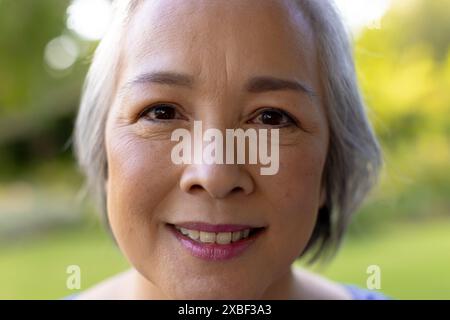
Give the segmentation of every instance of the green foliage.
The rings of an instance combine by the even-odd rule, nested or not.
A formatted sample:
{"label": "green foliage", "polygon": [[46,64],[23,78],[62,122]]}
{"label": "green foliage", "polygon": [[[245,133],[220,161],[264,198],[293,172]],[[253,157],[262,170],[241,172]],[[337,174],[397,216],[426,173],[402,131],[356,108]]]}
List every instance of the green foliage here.
{"label": "green foliage", "polygon": [[381,275],[381,292],[395,299],[450,299],[450,262],[448,258],[448,252],[450,252],[450,239],[448,231],[450,227],[450,219],[429,220],[424,223],[384,224],[376,235],[360,235],[357,241],[349,240],[333,262],[325,268],[315,270],[330,278],[342,283],[355,284],[365,289],[368,276],[367,269],[369,265],[376,265],[380,267]]}
{"label": "green foliage", "polygon": [[392,10],[382,20],[380,29],[367,29],[355,42],[355,57],[359,79],[369,109],[369,113],[384,150],[385,166],[380,183],[371,200],[361,211],[355,226],[382,226],[382,221],[400,219],[415,219],[450,214],[450,121],[450,32],[450,1],[396,1]]}
{"label": "green foliage", "polygon": [[[18,178],[22,172],[31,172],[47,161],[56,159],[67,163],[67,158],[71,159],[69,142],[83,78],[87,65],[82,56],[72,69],[65,73],[52,72],[44,61],[44,52],[48,42],[62,34],[69,34],[77,40],[76,35],[70,33],[65,26],[66,16],[65,12],[70,0],[2,0],[0,6],[0,180]],[[78,40],[85,56],[91,51],[88,45]]]}
{"label": "green foliage", "polygon": [[48,41],[57,36],[64,30],[65,20],[65,10],[70,0],[3,0],[0,4],[0,108],[0,116],[8,111],[19,112],[33,105],[44,95],[52,91],[57,83],[45,70],[43,62],[44,49]]}

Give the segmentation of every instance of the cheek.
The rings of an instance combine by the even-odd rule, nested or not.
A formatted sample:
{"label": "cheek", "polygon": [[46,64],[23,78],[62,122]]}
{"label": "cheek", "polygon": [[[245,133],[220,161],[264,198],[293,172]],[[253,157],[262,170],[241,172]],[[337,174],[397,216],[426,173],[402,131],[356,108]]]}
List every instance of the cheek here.
{"label": "cheek", "polygon": [[[170,141],[158,140],[152,141],[139,138],[130,133],[121,134],[119,130],[109,136],[107,142],[108,168],[107,199],[108,213],[110,224],[117,239],[128,239],[138,234],[154,235],[158,232],[143,232],[138,228],[156,226],[150,221],[158,218],[156,214],[157,208],[161,201],[177,182],[175,168],[172,164],[170,157],[170,152],[172,145]],[[162,172],[165,178],[161,179]]]}
{"label": "cheek", "polygon": [[274,249],[279,248],[285,248],[292,257],[297,257],[304,248],[309,239],[314,227],[319,206],[322,175],[326,152],[324,147],[300,147],[298,146],[280,147],[280,167],[277,175],[271,176],[261,176],[261,179],[268,179],[259,183],[263,188],[264,194],[270,203],[272,209],[270,212],[270,223],[272,231]]}

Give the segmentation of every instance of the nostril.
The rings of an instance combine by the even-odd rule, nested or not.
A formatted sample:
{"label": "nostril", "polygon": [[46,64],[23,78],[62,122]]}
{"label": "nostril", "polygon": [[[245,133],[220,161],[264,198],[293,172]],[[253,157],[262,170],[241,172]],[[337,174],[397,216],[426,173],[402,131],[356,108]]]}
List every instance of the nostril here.
{"label": "nostril", "polygon": [[203,187],[197,184],[193,185],[192,185],[190,189],[192,190],[190,191],[195,191],[202,190],[203,188]]}
{"label": "nostril", "polygon": [[231,192],[232,193],[236,193],[244,191],[243,190],[243,188],[241,187],[236,187],[232,189]]}

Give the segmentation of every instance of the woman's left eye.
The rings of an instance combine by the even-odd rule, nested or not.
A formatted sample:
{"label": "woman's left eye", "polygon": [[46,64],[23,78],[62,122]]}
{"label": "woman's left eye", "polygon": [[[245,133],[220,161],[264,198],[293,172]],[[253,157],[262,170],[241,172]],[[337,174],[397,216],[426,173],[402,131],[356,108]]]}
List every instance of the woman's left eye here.
{"label": "woman's left eye", "polygon": [[283,127],[295,124],[295,121],[285,112],[281,110],[275,109],[265,109],[259,113],[248,122],[253,123],[266,125]]}

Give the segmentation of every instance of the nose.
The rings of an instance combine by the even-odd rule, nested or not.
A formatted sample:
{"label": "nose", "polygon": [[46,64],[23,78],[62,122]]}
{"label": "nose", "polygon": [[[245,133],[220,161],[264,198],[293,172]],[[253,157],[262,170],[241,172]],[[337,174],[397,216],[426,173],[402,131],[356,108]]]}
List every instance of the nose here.
{"label": "nose", "polygon": [[207,192],[212,197],[218,199],[222,199],[233,194],[239,194],[248,195],[252,193],[254,189],[254,182],[249,172],[245,171],[243,167],[235,164],[193,164],[185,168],[180,180],[180,186],[183,191],[191,194],[202,190]]}

